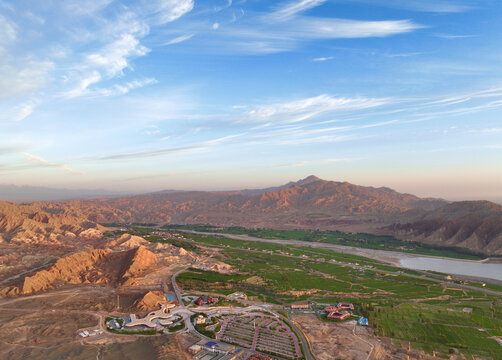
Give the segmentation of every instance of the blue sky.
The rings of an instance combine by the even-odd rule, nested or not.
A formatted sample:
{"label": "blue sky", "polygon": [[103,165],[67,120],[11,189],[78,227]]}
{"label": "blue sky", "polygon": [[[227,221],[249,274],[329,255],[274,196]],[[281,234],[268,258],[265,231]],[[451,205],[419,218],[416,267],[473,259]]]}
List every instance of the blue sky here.
{"label": "blue sky", "polygon": [[395,188],[400,191],[452,199],[502,199],[502,4],[496,0],[259,0],[235,1],[149,0],[123,1],[114,0],[16,1],[0,0],[0,183],[71,188],[100,188],[125,191],[145,191],[165,189],[232,189],[274,185],[314,174],[326,179]]}

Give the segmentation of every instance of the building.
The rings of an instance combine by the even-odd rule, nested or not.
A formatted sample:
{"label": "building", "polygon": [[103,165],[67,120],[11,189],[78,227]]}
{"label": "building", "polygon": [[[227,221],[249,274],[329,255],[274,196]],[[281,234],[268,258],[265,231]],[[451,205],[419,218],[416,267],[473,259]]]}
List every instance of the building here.
{"label": "building", "polygon": [[291,309],[299,309],[308,310],[310,307],[308,303],[297,303],[295,304],[291,304]]}
{"label": "building", "polygon": [[341,302],[337,304],[337,308],[340,310],[343,310],[354,311],[354,305],[351,303]]}
{"label": "building", "polygon": [[196,344],[193,345],[188,348],[188,349],[191,354],[197,354],[202,349],[200,345]]}
{"label": "building", "polygon": [[329,305],[324,308],[324,311],[327,313],[335,312],[339,310],[337,306],[333,305]]}
{"label": "building", "polygon": [[195,322],[197,325],[200,324],[205,324],[206,322],[206,318],[202,315],[198,315],[195,320]]}
{"label": "building", "polygon": [[214,297],[201,295],[201,296],[194,301],[195,304],[199,306],[206,305],[210,305],[214,303],[215,303],[215,299],[213,298]]}
{"label": "building", "polygon": [[350,316],[350,313],[346,312],[336,311],[337,312],[332,312],[328,314],[327,318],[330,320],[340,320],[338,321],[344,320]]}

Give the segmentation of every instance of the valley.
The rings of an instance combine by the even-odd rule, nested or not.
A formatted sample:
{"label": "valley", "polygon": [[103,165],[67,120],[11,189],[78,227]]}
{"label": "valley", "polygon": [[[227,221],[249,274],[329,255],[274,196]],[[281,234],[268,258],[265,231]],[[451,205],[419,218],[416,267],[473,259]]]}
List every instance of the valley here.
{"label": "valley", "polygon": [[[497,229],[490,230],[490,240],[479,246],[468,239],[481,239],[486,225],[474,226],[470,231],[450,229],[449,238],[463,241],[432,242],[430,238],[418,238],[410,233],[402,237],[388,230],[399,221],[402,226],[413,219],[441,216],[446,220],[461,216],[469,224],[476,224],[471,215],[498,216],[497,206],[478,204],[454,205],[457,216],[443,209],[451,205],[441,200],[423,199],[385,189],[364,188],[310,177],[278,188],[227,193],[174,193],[47,203],[2,203],[0,207],[1,262],[0,275],[1,356],[13,360],[29,357],[60,358],[132,359],[155,349],[156,359],[199,358],[246,359],[255,355],[277,359],[431,359],[438,357],[457,359],[496,359],[502,355],[502,280],[498,277],[500,262]],[[420,263],[437,261],[445,267],[420,268]],[[351,303],[352,311],[336,310],[339,303]],[[481,272],[469,272],[471,266],[480,266]],[[484,270],[494,266],[495,276]],[[460,264],[462,271],[456,272],[453,264]]]}
{"label": "valley", "polygon": [[[95,243],[96,249],[83,254],[79,252],[70,254],[43,270],[35,269],[23,277],[7,280],[9,290],[17,282],[24,284],[31,279],[64,267],[57,264],[79,258],[71,271],[82,281],[77,282],[66,275],[57,279],[44,275],[47,285],[25,292],[3,291],[6,296],[0,302],[0,314],[15,317],[17,329],[23,329],[33,337],[4,338],[3,354],[11,359],[20,359],[19,354],[40,354],[55,359],[62,353],[84,358],[94,351],[97,359],[112,359],[116,350],[131,345],[139,355],[142,348],[158,348],[158,359],[169,359],[167,349],[184,344],[181,354],[189,358],[188,348],[197,343],[204,350],[204,344],[214,338],[226,350],[230,338],[226,335],[228,319],[254,313],[260,316],[280,317],[296,329],[297,336],[304,342],[302,359],[323,359],[335,356],[344,359],[391,359],[421,356],[424,360],[431,356],[480,356],[495,359],[502,353],[502,346],[497,343],[502,327],[502,288],[492,284],[488,289],[477,282],[451,278],[444,274],[406,270],[379,260],[312,245],[333,245],[320,242],[260,239],[238,239],[215,235],[161,230],[154,228],[122,226],[105,232],[101,240]],[[169,310],[169,317],[184,320],[168,325],[155,321],[151,330],[136,327],[112,332],[106,330],[105,319],[120,319],[126,325],[131,313],[145,314],[165,302],[164,294],[173,293],[179,305]],[[61,341],[42,351],[38,344],[45,344],[38,335],[61,329],[69,315],[88,320],[75,328],[66,330]],[[335,304],[341,301],[349,301],[356,306],[352,317],[340,323],[327,320],[321,304]],[[119,277],[108,276],[105,281],[95,275],[95,264],[100,261],[102,270],[109,258],[124,265],[113,265]],[[215,305],[195,305],[186,299],[200,295],[216,298]],[[194,324],[196,313],[213,320],[204,326]],[[357,317],[368,317],[370,327],[366,328],[356,324]],[[254,347],[239,340],[243,353],[250,355]],[[95,336],[81,338],[82,329],[102,332]],[[150,252],[155,257],[142,255],[139,267],[135,265],[138,251]],[[361,343],[362,352],[348,350],[353,341]],[[323,343],[333,336],[337,338],[336,345],[327,348]],[[286,355],[278,348],[273,358],[288,359]],[[98,256],[90,266],[86,265],[87,254]],[[306,304],[306,310],[293,310],[293,304]],[[126,282],[119,275],[127,272],[129,276]],[[123,270],[138,267],[138,272]],[[232,330],[232,336],[242,336]],[[232,325],[233,329],[240,329],[239,325]]]}

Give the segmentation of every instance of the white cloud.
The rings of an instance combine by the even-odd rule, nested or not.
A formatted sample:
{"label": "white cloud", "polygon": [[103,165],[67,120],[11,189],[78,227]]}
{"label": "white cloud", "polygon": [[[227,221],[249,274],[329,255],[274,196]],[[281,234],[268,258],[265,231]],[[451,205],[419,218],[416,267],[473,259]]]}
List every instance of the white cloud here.
{"label": "white cloud", "polygon": [[405,33],[421,28],[422,26],[415,24],[409,20],[364,21],[344,19],[328,18],[323,18],[303,17],[295,20],[293,25],[289,32],[299,37],[310,38],[354,38],[377,37],[383,37]]}
{"label": "white cloud", "polygon": [[29,61],[27,62],[19,61],[16,63],[10,63],[0,64],[0,100],[29,94],[43,87],[46,83],[50,74],[54,68],[54,63],[49,61]]}
{"label": "white cloud", "polygon": [[138,9],[138,11],[143,12],[149,17],[148,20],[154,25],[161,25],[176,20],[193,9],[194,5],[194,0],[142,0],[141,5]]}
{"label": "white cloud", "polygon": [[31,115],[34,109],[34,104],[30,102],[28,103],[22,104],[15,108],[15,117],[12,119],[15,121],[19,121],[23,120],[30,115]]}
{"label": "white cloud", "polygon": [[[238,22],[228,23],[225,27],[225,31],[221,31],[205,38],[203,45],[210,49],[218,49],[219,52],[263,54],[291,51],[310,41],[334,39],[351,38],[384,37],[411,32],[424,27],[409,20],[398,20],[364,21],[359,20],[305,16],[299,15],[279,21],[275,21],[268,16],[253,14]],[[202,35],[205,31],[201,26],[208,26],[202,23],[197,25]],[[194,27],[189,30],[194,32]]]}
{"label": "white cloud", "polygon": [[445,34],[436,34],[435,36],[439,38],[454,40],[455,39],[459,39],[468,38],[477,37],[477,35],[463,35]]}
{"label": "white cloud", "polygon": [[[22,156],[23,155],[29,159],[30,163],[31,166],[36,167],[37,167],[60,168],[69,173],[74,174],[81,175],[86,174],[82,172],[71,168],[64,164],[54,163],[46,160],[41,157],[28,153],[22,153]],[[27,168],[30,166],[26,166]]]}
{"label": "white cloud", "polygon": [[161,45],[166,46],[176,44],[183,42],[190,39],[194,36],[194,34],[190,34],[188,35],[184,35],[176,37],[170,40],[163,44]]}
{"label": "white cloud", "polygon": [[63,3],[64,8],[69,12],[73,14],[81,15],[85,14],[89,15],[99,11],[103,9],[109,5],[114,0],[65,0]]}
{"label": "white cloud", "polygon": [[326,2],[326,0],[303,0],[299,1],[292,1],[279,8],[274,12],[269,15],[276,20],[283,21],[291,18],[299,13],[318,6]]}
{"label": "white cloud", "polygon": [[13,41],[16,40],[17,36],[16,24],[5,17],[1,15],[0,16],[0,45],[8,43]]}
{"label": "white cloud", "polygon": [[372,5],[380,5],[386,7],[411,10],[414,11],[436,13],[456,13],[465,12],[474,8],[469,1],[463,0],[405,0],[407,1],[399,0],[345,0],[345,1],[369,3]]}
{"label": "white cloud", "polygon": [[316,57],[318,58],[313,58],[312,61],[317,62],[322,62],[326,61],[331,60],[334,58],[332,57]]}
{"label": "white cloud", "polygon": [[90,64],[100,68],[104,69],[108,76],[112,77],[123,73],[124,69],[130,66],[128,62],[128,58],[135,56],[145,56],[150,50],[140,44],[139,40],[132,34],[123,34],[120,38],[110,43],[99,52],[88,55],[87,59]]}
{"label": "white cloud", "polygon": [[157,79],[152,78],[141,80],[136,80],[128,82],[121,84],[115,84],[108,88],[102,88],[90,89],[84,85],[84,86],[66,94],[65,97],[69,98],[76,97],[84,97],[88,98],[97,97],[102,97],[123,95],[126,94],[132,90],[140,88],[149,85],[157,83]]}
{"label": "white cloud", "polygon": [[213,30],[217,30],[220,26],[221,25],[217,22],[215,23],[213,23],[212,28]]}
{"label": "white cloud", "polygon": [[259,106],[247,113],[247,119],[262,122],[298,122],[303,121],[317,115],[328,112],[351,110],[358,110],[371,108],[380,106],[388,103],[389,99],[369,98],[361,97],[357,98],[333,97],[325,94],[314,97],[306,98],[289,102],[266,105]]}

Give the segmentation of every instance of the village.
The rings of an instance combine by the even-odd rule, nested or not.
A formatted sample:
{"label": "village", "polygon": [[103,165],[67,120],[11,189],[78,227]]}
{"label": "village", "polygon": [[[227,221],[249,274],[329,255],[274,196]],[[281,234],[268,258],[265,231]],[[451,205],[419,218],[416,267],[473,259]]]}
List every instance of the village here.
{"label": "village", "polygon": [[[257,360],[312,359],[308,347],[308,342],[302,333],[289,319],[290,314],[311,314],[318,317],[320,321],[344,322],[350,319],[361,326],[367,326],[368,322],[366,318],[354,314],[355,309],[353,303],[341,302],[333,304],[322,304],[308,301],[294,303],[280,308],[266,304],[252,304],[243,292],[235,292],[222,299],[202,294],[179,294],[179,301],[176,293],[164,293],[165,301],[158,303],[158,309],[142,315],[132,313],[127,316],[111,314],[104,319],[104,327],[107,332],[118,334],[167,335],[178,333],[190,333],[200,339],[187,348],[195,360],[225,360],[242,359]],[[100,329],[86,329],[78,332],[78,337],[91,339],[103,335],[104,331]],[[226,301],[241,301],[240,306],[220,304]]]}

